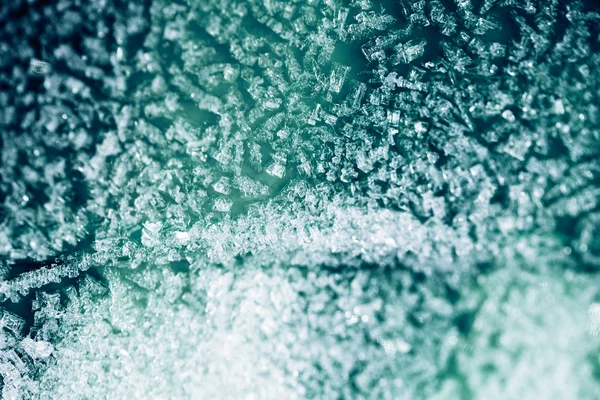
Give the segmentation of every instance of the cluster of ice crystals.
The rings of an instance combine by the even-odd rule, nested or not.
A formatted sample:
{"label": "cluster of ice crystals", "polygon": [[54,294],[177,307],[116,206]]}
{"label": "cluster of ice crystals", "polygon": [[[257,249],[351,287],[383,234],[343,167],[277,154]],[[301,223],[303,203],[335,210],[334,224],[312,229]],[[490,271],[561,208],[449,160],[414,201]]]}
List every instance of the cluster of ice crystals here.
{"label": "cluster of ice crystals", "polygon": [[0,372],[3,398],[242,398],[526,398],[593,398],[598,391],[598,271],[600,267],[600,120],[598,116],[600,51],[599,8],[589,1],[527,1],[227,0],[148,1],[142,2],[60,0],[52,4],[15,1],[0,4],[0,302]]}

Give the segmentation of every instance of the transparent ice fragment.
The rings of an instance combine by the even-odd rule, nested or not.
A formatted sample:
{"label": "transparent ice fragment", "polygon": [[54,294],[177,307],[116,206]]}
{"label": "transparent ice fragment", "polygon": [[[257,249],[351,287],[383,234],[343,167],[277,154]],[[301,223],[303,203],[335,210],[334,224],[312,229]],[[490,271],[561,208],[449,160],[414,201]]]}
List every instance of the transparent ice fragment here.
{"label": "transparent ice fragment", "polygon": [[27,337],[21,341],[21,345],[25,351],[34,359],[43,359],[49,357],[54,350],[53,346],[49,342],[41,340],[37,341]]}
{"label": "transparent ice fragment", "polygon": [[565,113],[565,109],[563,101],[560,99],[558,99],[554,101],[552,109],[552,112],[556,114],[561,115]]}
{"label": "transparent ice fragment", "polygon": [[101,282],[99,280],[95,279],[88,275],[87,275],[82,279],[81,279],[79,284],[80,292],[80,296],[88,296],[91,298],[93,298],[104,295],[108,292],[108,288]]}
{"label": "transparent ice fragment", "polygon": [[287,20],[291,20],[292,16],[293,17],[295,10],[295,6],[291,5],[292,4],[287,4],[284,8],[282,13],[282,17]]}
{"label": "transparent ice fragment", "polygon": [[423,206],[426,211],[431,211],[436,218],[443,219],[446,215],[446,205],[443,197],[436,197],[429,191],[424,197],[423,202]]}
{"label": "transparent ice fragment", "polygon": [[411,81],[404,78],[399,78],[395,81],[398,86],[398,87],[407,89],[411,90],[415,90],[423,92],[427,91],[427,85],[425,82],[417,81]]}
{"label": "transparent ice fragment", "polygon": [[286,158],[284,157],[274,157],[274,159],[271,165],[266,168],[265,172],[270,175],[277,178],[282,179],[285,174],[286,168]]}
{"label": "transparent ice fragment", "polygon": [[277,131],[276,135],[281,139],[286,139],[288,138],[290,134],[288,130],[286,129],[281,129]]}
{"label": "transparent ice fragment", "polygon": [[426,42],[424,40],[420,42],[416,43],[412,40],[406,43],[401,44],[396,47],[396,54],[392,58],[392,63],[395,65],[402,63],[407,64],[424,55]]}
{"label": "transparent ice fragment", "polygon": [[185,25],[184,21],[178,20],[173,20],[175,21],[170,21],[165,25],[163,37],[167,40],[172,41],[180,40],[184,37],[185,31]]}
{"label": "transparent ice fragment", "polygon": [[341,65],[337,63],[335,63],[333,68],[331,72],[329,84],[329,91],[333,93],[339,93],[343,85],[346,76],[350,68],[351,67]]}
{"label": "transparent ice fragment", "polygon": [[234,184],[240,192],[243,198],[254,198],[262,196],[268,195],[269,191],[268,187],[262,184],[247,177],[243,176],[235,177]]}
{"label": "transparent ice fragment", "polygon": [[385,58],[385,53],[383,49],[382,49],[375,43],[371,41],[363,45],[361,49],[365,57],[369,62],[375,61],[382,62]]}
{"label": "transparent ice fragment", "polygon": [[513,122],[515,121],[515,117],[513,112],[510,110],[506,110],[502,112],[502,117],[509,122]]}
{"label": "transparent ice fragment", "polygon": [[394,21],[393,17],[381,13],[377,13],[373,11],[362,11],[354,17],[358,23],[349,26],[349,32],[354,39],[364,38],[375,31],[385,31]]}
{"label": "transparent ice fragment", "polygon": [[267,99],[264,104],[265,109],[272,111],[275,110],[279,109],[282,103],[282,100],[279,98],[269,98],[271,99]]}
{"label": "transparent ice fragment", "polygon": [[338,10],[335,22],[336,30],[340,39],[341,40],[345,40],[345,39],[347,35],[346,26],[346,20],[348,16],[349,12],[349,8],[342,8]]}
{"label": "transparent ice fragment", "polygon": [[222,177],[213,185],[213,189],[218,193],[225,195],[227,195],[231,193],[231,180],[226,177]]}
{"label": "transparent ice fragment", "polygon": [[159,270],[150,268],[150,269],[147,268],[137,274],[132,274],[129,279],[141,287],[148,290],[153,290],[157,288],[161,282],[161,275]]}
{"label": "transparent ice fragment", "polygon": [[430,14],[430,19],[434,25],[443,25],[444,22],[446,18],[445,11],[445,9],[441,2],[437,0],[434,0],[430,2],[430,4],[431,10],[429,16]]}
{"label": "transparent ice fragment", "polygon": [[160,95],[165,94],[168,88],[167,84],[165,80],[161,75],[157,75],[153,80],[151,86],[153,93]]}
{"label": "transparent ice fragment", "polygon": [[234,203],[230,200],[225,198],[219,198],[214,201],[213,208],[213,210],[216,211],[226,213],[224,212],[229,212],[233,204]]}
{"label": "transparent ice fragment", "polygon": [[224,68],[223,69],[223,77],[226,81],[233,82],[238,78],[239,74],[239,69],[234,66],[230,64],[225,64]]}
{"label": "transparent ice fragment", "polygon": [[412,346],[402,338],[399,338],[395,340],[390,340],[378,339],[377,341],[383,348],[385,353],[389,356],[393,356],[397,353],[406,354],[411,350]]}
{"label": "transparent ice fragment", "polygon": [[32,75],[46,75],[50,73],[51,69],[51,65],[47,62],[39,60],[34,58],[30,62],[28,73]]}
{"label": "transparent ice fragment", "polygon": [[477,21],[476,25],[474,29],[474,33],[478,35],[483,35],[490,31],[494,31],[499,29],[500,27],[497,23],[487,20],[483,18],[479,17]]}
{"label": "transparent ice fragment", "polygon": [[118,137],[116,134],[111,132],[107,134],[103,142],[98,146],[97,151],[98,155],[105,157],[112,156],[118,154],[121,150]]}
{"label": "transparent ice fragment", "polygon": [[420,134],[426,133],[428,129],[428,125],[427,122],[422,121],[418,121],[414,126],[415,127],[415,131]]}
{"label": "transparent ice fragment", "polygon": [[506,46],[500,43],[494,42],[489,47],[491,55],[495,58],[499,58],[504,57],[504,56],[506,52]]}
{"label": "transparent ice fragment", "polygon": [[143,226],[142,232],[142,236],[141,240],[143,245],[149,247],[154,247],[160,245],[161,241],[160,240],[160,231],[162,228],[162,222],[156,222],[154,223],[150,222],[146,222]]}
{"label": "transparent ice fragment", "polygon": [[348,97],[348,103],[351,108],[356,109],[360,107],[364,98],[367,88],[365,83],[359,82],[355,82],[352,88]]}
{"label": "transparent ice fragment", "polygon": [[324,123],[328,125],[333,126],[335,125],[337,121],[337,117],[331,114],[324,112],[322,113],[323,121]]}
{"label": "transparent ice fragment", "polygon": [[258,143],[254,142],[253,142],[249,144],[249,156],[250,160],[249,160],[252,167],[258,171],[262,171],[262,156],[261,147]]}
{"label": "transparent ice fragment", "polygon": [[316,122],[321,121],[320,116],[321,104],[317,104],[315,108],[311,114],[310,115],[307,122],[308,122],[308,124],[315,126]]}
{"label": "transparent ice fragment", "polygon": [[19,336],[26,322],[20,317],[6,310],[0,310],[2,312],[2,316],[0,319],[0,327],[6,328],[14,333]]}
{"label": "transparent ice fragment", "polygon": [[188,240],[190,236],[188,232],[180,231],[176,231],[175,234],[175,239],[176,239],[181,242],[185,242]]}
{"label": "transparent ice fragment", "polygon": [[427,154],[427,158],[428,160],[431,164],[435,164],[439,159],[439,155],[436,153],[432,152],[428,152]]}
{"label": "transparent ice fragment", "polygon": [[481,4],[480,13],[482,15],[488,12],[498,0],[484,0],[482,6]]}
{"label": "transparent ice fragment", "polygon": [[400,118],[400,111],[398,110],[387,110],[387,121],[389,125],[393,127],[397,127],[399,126]]}
{"label": "transparent ice fragment", "polygon": [[368,173],[373,170],[373,161],[368,155],[363,152],[359,152],[356,157],[356,164],[357,168],[366,173]]}
{"label": "transparent ice fragment", "polygon": [[531,146],[532,144],[531,140],[527,138],[511,138],[511,140],[503,147],[503,151],[513,157],[521,161],[525,160],[525,155]]}

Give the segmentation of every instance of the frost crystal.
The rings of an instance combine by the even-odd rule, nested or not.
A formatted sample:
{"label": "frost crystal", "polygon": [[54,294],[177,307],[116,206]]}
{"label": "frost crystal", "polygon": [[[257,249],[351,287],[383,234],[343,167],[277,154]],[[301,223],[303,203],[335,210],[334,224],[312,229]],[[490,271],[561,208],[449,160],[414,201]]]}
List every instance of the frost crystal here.
{"label": "frost crystal", "polygon": [[37,75],[46,75],[51,72],[51,67],[49,63],[36,59],[32,59],[30,63],[28,71],[30,74]]}

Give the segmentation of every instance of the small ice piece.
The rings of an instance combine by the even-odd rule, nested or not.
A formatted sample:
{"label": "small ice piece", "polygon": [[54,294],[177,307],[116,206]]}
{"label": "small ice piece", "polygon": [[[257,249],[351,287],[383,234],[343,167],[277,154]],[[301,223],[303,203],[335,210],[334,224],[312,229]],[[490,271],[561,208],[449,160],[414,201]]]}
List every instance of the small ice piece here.
{"label": "small ice piece", "polygon": [[222,30],[222,19],[220,16],[216,15],[211,15],[211,16],[208,21],[205,28],[208,34],[213,37],[217,37]]}
{"label": "small ice piece", "polygon": [[288,130],[284,129],[280,129],[282,130],[277,131],[276,135],[281,139],[285,139],[289,137],[289,133]]}
{"label": "small ice piece", "polygon": [[252,167],[258,171],[262,171],[262,159],[261,146],[257,143],[252,143],[247,147],[249,147],[248,151],[249,155],[249,160]]}
{"label": "small ice piece", "polygon": [[33,58],[30,62],[28,73],[32,75],[46,75],[51,72],[51,67],[49,63],[44,61],[43,61]]}
{"label": "small ice piece", "polygon": [[434,25],[443,25],[446,19],[446,16],[444,12],[445,10],[442,4],[438,1],[432,1],[430,5],[431,9],[430,14],[430,19]]}
{"label": "small ice piece", "polygon": [[351,104],[351,107],[356,109],[360,107],[366,92],[366,85],[363,83],[359,83],[354,86],[354,87],[350,96],[349,95],[349,100]]}
{"label": "small ice piece", "polygon": [[351,314],[349,314],[345,316],[347,325],[354,325],[358,323],[359,321],[359,320],[358,316]]}
{"label": "small ice piece", "polygon": [[219,198],[217,199],[216,199],[213,205],[213,210],[220,212],[229,212],[233,204],[231,200],[223,198]]}
{"label": "small ice piece", "polygon": [[[426,211],[431,211],[436,218],[443,219],[446,214],[446,210],[445,201],[443,197],[438,197],[434,196],[432,192],[428,192],[423,195],[423,206]],[[430,155],[435,153],[428,153],[428,158],[431,163],[432,159],[431,160]],[[435,156],[439,157],[436,153],[433,158],[437,159]]]}
{"label": "small ice piece", "polygon": [[223,70],[223,76],[225,80],[231,82],[235,81],[239,75],[239,70],[235,68],[230,64],[226,64]]}
{"label": "small ice piece", "polygon": [[153,80],[151,86],[153,93],[158,94],[163,94],[167,91],[168,87],[166,82],[164,78],[160,75],[157,75]]}
{"label": "small ice piece", "polygon": [[284,157],[274,157],[273,163],[268,167],[266,168],[265,172],[270,175],[277,178],[282,179],[285,174],[286,170],[286,158]]}
{"label": "small ice piece", "polygon": [[397,353],[407,354],[411,350],[412,346],[407,342],[401,338],[395,340],[388,340],[378,339],[378,342],[382,347],[385,353],[389,356],[393,356]]}
{"label": "small ice piece", "polygon": [[531,146],[532,144],[531,140],[524,138],[511,138],[507,144],[503,147],[503,151],[507,154],[511,156],[520,161],[525,161],[525,155]]}
{"label": "small ice piece", "polygon": [[506,53],[506,46],[502,44],[494,42],[490,46],[490,54],[495,58],[503,57]]}
{"label": "small ice piece", "polygon": [[256,198],[262,196],[268,195],[269,191],[268,187],[245,176],[235,177],[234,184],[241,194],[242,198]]}
{"label": "small ice piece", "polygon": [[333,115],[327,113],[323,113],[323,119],[325,123],[331,126],[333,126],[335,125],[337,121],[337,117]]}
{"label": "small ice piece", "polygon": [[397,53],[393,59],[393,63],[398,64],[402,63],[407,64],[424,55],[425,47],[426,42],[424,41],[415,44],[412,40],[396,47]]}
{"label": "small ice piece", "polygon": [[482,35],[490,31],[494,31],[499,29],[500,27],[497,23],[487,20],[483,18],[479,17],[477,20],[476,27],[475,25],[474,32],[475,34]]}
{"label": "small ice piece", "polygon": [[439,156],[437,153],[431,152],[427,152],[427,157],[428,161],[432,164],[434,164],[439,160]]}
{"label": "small ice piece", "polygon": [[368,61],[372,61],[373,57],[377,50],[376,44],[372,41],[366,43],[361,46],[361,50],[365,57]]}
{"label": "small ice piece", "polygon": [[337,63],[335,63],[332,71],[331,72],[329,86],[329,91],[333,93],[339,93],[342,87],[347,74],[350,68],[348,66],[344,66]]}
{"label": "small ice piece", "polygon": [[397,127],[399,126],[400,118],[400,111],[398,110],[394,110],[392,111],[388,110],[387,113],[387,120],[389,125],[393,127]]}
{"label": "small ice piece", "polygon": [[285,6],[282,13],[282,17],[287,20],[291,20],[292,16],[293,17],[295,10],[295,6],[289,4]]}
{"label": "small ice piece", "polygon": [[552,110],[555,114],[561,115],[565,113],[565,110],[563,101],[560,99],[559,99],[554,102]]}
{"label": "small ice piece", "polygon": [[320,104],[317,104],[314,111],[312,113],[309,117],[308,122],[307,120],[308,124],[309,124],[314,126],[318,120],[319,121],[320,121],[319,114],[320,114],[321,106]]}
{"label": "small ice piece", "polygon": [[42,359],[46,358],[50,356],[54,349],[52,345],[48,342],[41,340],[37,341],[27,337],[21,341],[21,344],[26,353],[34,359]]}
{"label": "small ice piece", "polygon": [[15,314],[9,312],[5,310],[3,310],[2,318],[1,316],[0,321],[0,326],[9,330],[18,335],[20,335],[23,328],[26,322],[20,317]]}
{"label": "small ice piece", "polygon": [[416,132],[422,134],[422,133],[426,133],[428,128],[428,124],[427,123],[422,121],[418,121],[414,126]]}
{"label": "small ice piece", "polygon": [[346,20],[349,14],[349,9],[347,8],[343,8],[339,10],[338,11],[337,17],[335,21],[335,25],[337,28],[337,32],[340,39],[341,40],[345,40],[347,33],[345,26]]}
{"label": "small ice piece", "polygon": [[152,247],[158,245],[160,241],[159,235],[162,228],[162,222],[151,223],[153,222],[144,222],[142,232],[142,238],[141,238],[143,246]]}
{"label": "small ice piece", "polygon": [[506,110],[502,113],[502,117],[506,120],[510,122],[514,122],[515,121],[515,117],[512,111],[510,110]]}
{"label": "small ice piece", "polygon": [[119,140],[118,136],[114,133],[111,132],[106,134],[106,136],[102,142],[97,148],[98,155],[105,157],[112,156],[117,154],[122,150],[119,144]]}
{"label": "small ice piece", "polygon": [[189,234],[188,232],[180,231],[176,231],[175,234],[175,238],[180,241],[187,241],[189,238]]}
{"label": "small ice piece", "polygon": [[163,36],[165,40],[174,41],[179,40],[183,38],[185,34],[184,28],[179,20],[174,20],[176,21],[171,21],[166,24],[164,30]]}
{"label": "small ice piece", "polygon": [[365,44],[361,47],[361,51],[362,51],[366,59],[370,62],[375,60],[382,61],[385,57],[385,52],[378,47],[374,42],[370,42]]}
{"label": "small ice piece", "polygon": [[280,163],[276,162],[274,162],[266,169],[266,173],[272,176],[276,177],[280,179],[285,175],[285,166]]}
{"label": "small ice piece", "polygon": [[282,103],[282,100],[279,98],[269,98],[264,104],[265,109],[273,111],[279,109]]}
{"label": "small ice piece", "polygon": [[478,165],[475,165],[469,169],[470,174],[475,178],[479,176],[484,176],[485,172],[485,171],[482,165],[480,164],[476,164]]}
{"label": "small ice piece", "polygon": [[225,195],[227,195],[231,193],[231,182],[229,178],[225,177],[221,177],[213,186],[213,189],[218,193]]}

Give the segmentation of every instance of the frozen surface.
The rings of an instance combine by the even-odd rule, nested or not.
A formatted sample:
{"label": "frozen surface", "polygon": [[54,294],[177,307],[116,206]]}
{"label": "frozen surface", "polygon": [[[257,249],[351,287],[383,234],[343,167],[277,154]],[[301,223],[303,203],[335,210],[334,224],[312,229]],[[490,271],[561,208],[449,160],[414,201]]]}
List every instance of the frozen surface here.
{"label": "frozen surface", "polygon": [[599,113],[600,15],[593,1],[273,1],[58,1],[48,5],[30,1],[3,2],[0,8],[0,302],[0,372],[3,398],[278,398],[597,399],[599,394],[600,269],[600,118]]}

